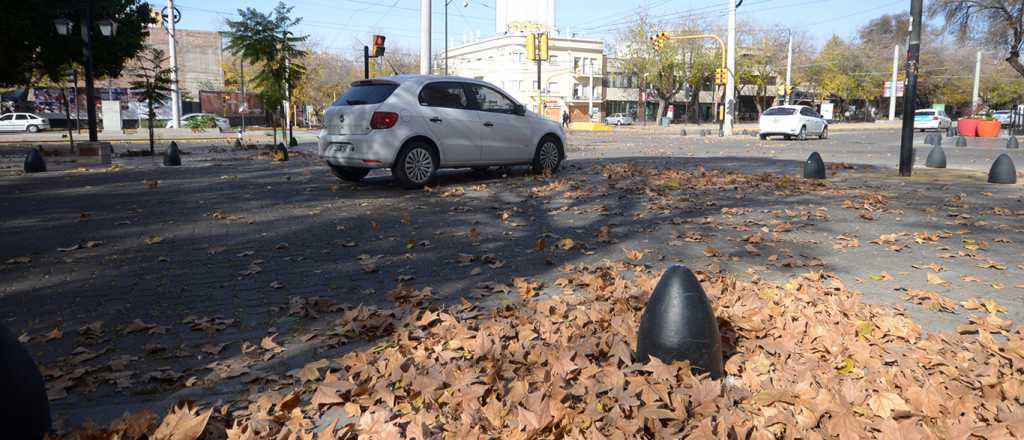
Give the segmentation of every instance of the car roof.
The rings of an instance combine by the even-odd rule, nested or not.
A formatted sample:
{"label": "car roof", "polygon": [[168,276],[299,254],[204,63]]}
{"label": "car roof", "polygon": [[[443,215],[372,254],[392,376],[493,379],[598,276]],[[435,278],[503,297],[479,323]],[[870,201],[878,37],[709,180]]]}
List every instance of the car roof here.
{"label": "car roof", "polygon": [[803,105],[780,105],[779,106],[775,106],[768,108],[770,109],[779,108],[802,109],[800,108],[810,107]]}

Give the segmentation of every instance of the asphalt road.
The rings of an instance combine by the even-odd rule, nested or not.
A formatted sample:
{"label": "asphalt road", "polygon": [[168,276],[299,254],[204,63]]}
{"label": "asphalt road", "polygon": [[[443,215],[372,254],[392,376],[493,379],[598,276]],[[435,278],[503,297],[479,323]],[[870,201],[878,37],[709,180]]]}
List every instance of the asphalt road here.
{"label": "asphalt road", "polygon": [[[551,179],[529,175],[521,167],[482,175],[462,170],[444,171],[439,187],[429,191],[403,191],[392,184],[386,171],[376,171],[357,185],[338,181],[302,145],[287,163],[270,162],[265,151],[185,143],[185,167],[164,169],[157,158],[117,158],[112,169],[86,169],[54,159],[49,173],[19,176],[20,156],[9,152],[0,169],[0,322],[27,338],[50,383],[67,385],[53,391],[56,417],[74,425],[90,418],[102,424],[140,405],[161,411],[181,397],[210,401],[274,387],[273,376],[353,347],[305,345],[302,336],[309,328],[331,326],[331,321],[298,319],[288,312],[294,301],[318,297],[344,305],[389,305],[398,283],[428,292],[433,301],[505,305],[511,295],[495,293],[488,283],[512,284],[517,277],[543,282],[545,295],[560,294],[552,285],[562,266],[628,258],[626,249],[643,253],[639,261],[659,269],[678,262],[702,270],[779,280],[810,271],[831,271],[870,302],[903,308],[929,331],[954,331],[980,312],[961,308],[946,314],[908,300],[908,290],[928,291],[957,302],[991,298],[1008,310],[1000,316],[1018,323],[1024,319],[1024,253],[1019,243],[1024,227],[1024,200],[1020,185],[986,185],[981,171],[1003,150],[997,142],[974,141],[969,148],[946,148],[952,165],[968,171],[918,169],[915,179],[897,178],[895,130],[835,133],[830,141],[762,141],[749,137],[720,139],[632,132],[572,134],[566,167]],[[247,346],[273,334],[286,353],[239,375],[224,374],[223,365],[238,360]],[[797,178],[809,152],[818,150],[833,167],[827,184],[809,185]]]}

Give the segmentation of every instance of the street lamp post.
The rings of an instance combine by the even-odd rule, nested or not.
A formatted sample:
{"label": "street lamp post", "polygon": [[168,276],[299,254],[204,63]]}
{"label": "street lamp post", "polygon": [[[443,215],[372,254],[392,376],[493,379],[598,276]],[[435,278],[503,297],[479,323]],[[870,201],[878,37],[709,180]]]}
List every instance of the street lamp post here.
{"label": "street lamp post", "polygon": [[[444,10],[444,75],[447,76],[449,75],[448,64],[448,46],[449,42],[448,31],[448,7],[454,0],[446,0]],[[469,3],[469,0],[464,0],[463,8],[468,7]]]}
{"label": "street lamp post", "polygon": [[[84,12],[81,24],[81,35],[84,44],[83,51],[83,57],[86,93],[86,106],[88,122],[89,142],[98,142],[97,127],[97,118],[95,104],[95,97],[93,63],[92,30],[94,25],[98,25],[102,35],[106,37],[116,36],[117,24],[111,20],[107,19],[94,23],[92,1],[85,1]],[[53,21],[58,34],[62,36],[70,36],[73,25],[73,21],[65,18],[59,18]]]}

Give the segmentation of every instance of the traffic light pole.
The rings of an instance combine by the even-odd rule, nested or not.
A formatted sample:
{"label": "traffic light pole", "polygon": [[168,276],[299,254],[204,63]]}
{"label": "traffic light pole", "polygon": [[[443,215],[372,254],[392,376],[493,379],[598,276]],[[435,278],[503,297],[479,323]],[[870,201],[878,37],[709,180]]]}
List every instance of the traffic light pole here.
{"label": "traffic light pole", "polygon": [[369,67],[369,48],[368,46],[364,46],[364,79],[368,79],[370,78]]}
{"label": "traffic light pole", "polygon": [[[543,90],[541,81],[542,73],[542,61],[538,56],[537,63],[537,69],[538,105],[537,110],[538,114],[543,114]],[[539,37],[538,40],[538,44],[539,44]]]}
{"label": "traffic light pole", "polygon": [[913,128],[917,91],[921,38],[923,0],[911,0],[911,23],[906,70],[907,81],[904,100],[904,106],[900,152],[899,175],[905,177],[911,177],[913,168]]}

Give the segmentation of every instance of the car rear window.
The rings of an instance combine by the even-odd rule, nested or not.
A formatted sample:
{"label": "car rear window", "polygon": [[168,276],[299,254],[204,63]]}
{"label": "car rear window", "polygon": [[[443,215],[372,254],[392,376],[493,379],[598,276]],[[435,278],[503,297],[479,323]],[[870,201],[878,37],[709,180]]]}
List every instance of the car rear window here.
{"label": "car rear window", "polygon": [[771,108],[764,112],[764,116],[781,116],[792,115],[796,112],[794,108]]}
{"label": "car rear window", "polygon": [[919,110],[914,113],[917,115],[934,115],[936,111],[932,110]]}
{"label": "car rear window", "polygon": [[390,83],[380,83],[364,84],[356,83],[341,97],[332,105],[337,106],[350,106],[378,104],[389,98],[394,91],[398,88],[398,84]]}

